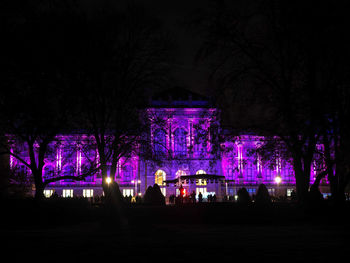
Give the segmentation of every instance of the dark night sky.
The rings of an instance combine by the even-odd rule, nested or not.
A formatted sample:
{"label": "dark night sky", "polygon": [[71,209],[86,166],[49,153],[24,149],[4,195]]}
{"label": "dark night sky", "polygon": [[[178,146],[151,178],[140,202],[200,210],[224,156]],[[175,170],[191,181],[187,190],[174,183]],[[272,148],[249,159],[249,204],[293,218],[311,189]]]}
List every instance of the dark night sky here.
{"label": "dark night sky", "polygon": [[196,0],[192,1],[180,0],[175,1],[173,0],[166,1],[162,0],[135,0],[134,2],[143,6],[149,14],[158,18],[164,23],[164,29],[169,32],[172,38],[177,42],[176,59],[175,63],[173,65],[173,76],[175,81],[175,85],[181,86],[206,95],[207,85],[207,80],[209,71],[203,62],[200,66],[194,64],[194,56],[201,44],[201,40],[198,34],[194,31],[190,29],[185,25],[184,20],[201,5],[209,1],[207,0]]}

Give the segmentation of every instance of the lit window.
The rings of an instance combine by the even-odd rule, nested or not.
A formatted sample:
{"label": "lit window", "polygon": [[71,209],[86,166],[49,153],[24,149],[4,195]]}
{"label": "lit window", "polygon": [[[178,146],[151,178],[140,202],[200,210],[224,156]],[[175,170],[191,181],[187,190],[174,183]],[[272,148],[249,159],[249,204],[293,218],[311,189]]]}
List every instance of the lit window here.
{"label": "lit window", "polygon": [[83,195],[85,198],[89,198],[93,197],[93,189],[83,189]]}
{"label": "lit window", "polygon": [[165,180],[166,180],[166,173],[162,170],[157,170],[157,172],[155,174],[155,184],[159,184],[157,185],[161,186],[163,185]]}
{"label": "lit window", "polygon": [[275,189],[273,188],[269,188],[268,190],[269,194],[273,196],[275,193]]}
{"label": "lit window", "polygon": [[71,197],[73,197],[73,189],[63,189],[63,193],[62,196],[66,198]]}
{"label": "lit window", "polygon": [[123,189],[123,196],[126,196],[124,197],[129,196],[133,196],[133,191],[134,193],[133,189]]}
{"label": "lit window", "polygon": [[294,189],[290,188],[288,189],[287,190],[287,196],[290,197],[291,197],[292,193]]}
{"label": "lit window", "polygon": [[203,198],[206,198],[207,196],[207,188],[196,188],[196,197],[198,198],[199,193],[201,193]]}
{"label": "lit window", "polygon": [[52,196],[53,192],[53,190],[51,189],[49,190],[44,190],[44,195],[46,198],[50,198]]}
{"label": "lit window", "polygon": [[195,173],[198,175],[199,174],[205,174],[207,173],[203,170],[199,170]]}
{"label": "lit window", "polygon": [[161,192],[162,192],[163,196],[166,196],[166,188],[160,188]]}
{"label": "lit window", "polygon": [[196,181],[196,185],[207,185],[207,181],[204,179],[199,179]]}

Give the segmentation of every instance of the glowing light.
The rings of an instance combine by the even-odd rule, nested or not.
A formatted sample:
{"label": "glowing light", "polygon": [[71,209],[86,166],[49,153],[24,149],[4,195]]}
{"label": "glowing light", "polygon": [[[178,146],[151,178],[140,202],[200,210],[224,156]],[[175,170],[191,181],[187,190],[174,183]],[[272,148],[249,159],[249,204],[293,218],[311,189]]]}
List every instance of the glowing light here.
{"label": "glowing light", "polygon": [[203,170],[198,170],[196,173],[196,175],[202,174],[206,174],[207,173]]}
{"label": "glowing light", "polygon": [[282,180],[280,176],[276,176],[278,177],[275,177],[275,181],[277,184],[281,183]]}
{"label": "glowing light", "polygon": [[166,179],[166,173],[162,170],[157,170],[155,174],[155,184],[158,184],[159,186],[163,185],[163,184]]}
{"label": "glowing light", "polygon": [[198,179],[198,182],[197,180],[196,185],[207,185],[207,181],[204,179]]}
{"label": "glowing light", "polygon": [[109,177],[106,178],[106,183],[109,184],[112,182],[112,179]]}

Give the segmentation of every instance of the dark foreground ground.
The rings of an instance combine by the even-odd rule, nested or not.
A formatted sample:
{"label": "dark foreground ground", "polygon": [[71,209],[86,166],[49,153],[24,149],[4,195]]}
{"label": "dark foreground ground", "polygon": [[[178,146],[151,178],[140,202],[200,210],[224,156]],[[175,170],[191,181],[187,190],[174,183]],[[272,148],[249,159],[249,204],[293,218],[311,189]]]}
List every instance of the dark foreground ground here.
{"label": "dark foreground ground", "polygon": [[1,238],[6,243],[1,245],[2,257],[10,256],[11,261],[35,259],[36,260],[61,262],[73,259],[80,262],[111,259],[116,262],[148,262],[152,261],[173,262],[227,261],[234,262],[250,261],[259,262],[267,261],[298,262],[310,261],[317,262],[348,262],[350,255],[349,205],[339,209],[325,205],[316,209],[299,208],[290,204],[275,204],[271,208],[241,207],[231,203],[203,204],[190,205],[179,207],[166,207],[130,206],[125,209],[128,216],[128,226],[121,229],[111,219],[110,214],[100,207],[92,207],[84,201],[67,201],[53,202],[38,206],[29,201],[14,201],[3,205],[2,222],[0,230]]}

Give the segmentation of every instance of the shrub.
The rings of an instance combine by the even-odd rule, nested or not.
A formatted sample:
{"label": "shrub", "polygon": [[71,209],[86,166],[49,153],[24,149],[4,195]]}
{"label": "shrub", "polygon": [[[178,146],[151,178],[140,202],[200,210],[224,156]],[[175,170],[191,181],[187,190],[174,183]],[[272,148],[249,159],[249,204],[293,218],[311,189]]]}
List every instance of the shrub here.
{"label": "shrub", "polygon": [[255,201],[257,205],[261,205],[266,206],[271,204],[271,198],[269,194],[268,190],[264,184],[260,184],[258,188],[256,198],[255,196]]}
{"label": "shrub", "polygon": [[238,203],[243,205],[247,205],[251,203],[251,198],[246,188],[242,187],[244,188],[239,189],[237,193],[238,197]]}
{"label": "shrub", "polygon": [[144,196],[144,203],[152,205],[165,205],[165,198],[161,192],[160,187],[156,184],[155,183],[153,187],[151,186],[148,187]]}

